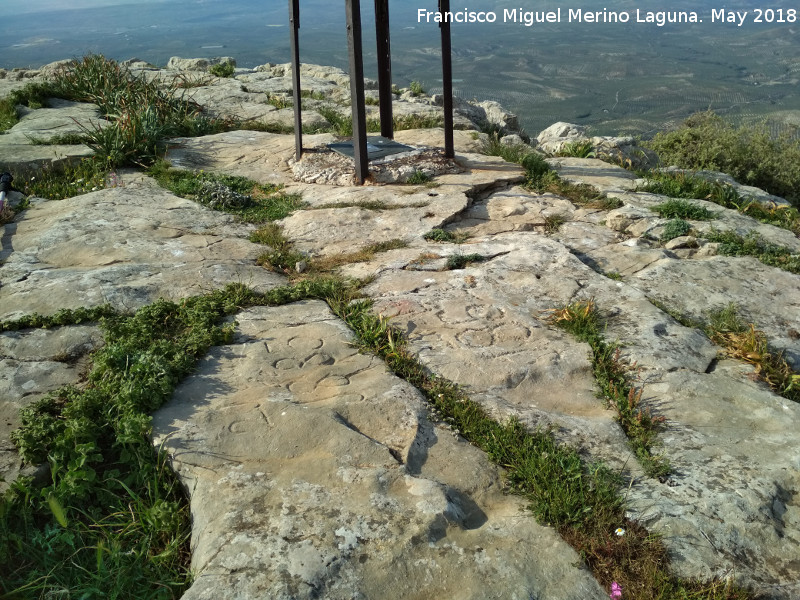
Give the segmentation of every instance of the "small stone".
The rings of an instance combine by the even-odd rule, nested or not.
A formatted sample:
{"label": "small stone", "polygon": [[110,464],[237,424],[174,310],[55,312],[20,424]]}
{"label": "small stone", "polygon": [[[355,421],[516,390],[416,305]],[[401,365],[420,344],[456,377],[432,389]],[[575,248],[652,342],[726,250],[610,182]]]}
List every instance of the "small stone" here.
{"label": "small stone", "polygon": [[693,236],[679,236],[670,240],[664,244],[664,248],[668,250],[672,250],[684,248],[697,248],[698,246],[697,238]]}

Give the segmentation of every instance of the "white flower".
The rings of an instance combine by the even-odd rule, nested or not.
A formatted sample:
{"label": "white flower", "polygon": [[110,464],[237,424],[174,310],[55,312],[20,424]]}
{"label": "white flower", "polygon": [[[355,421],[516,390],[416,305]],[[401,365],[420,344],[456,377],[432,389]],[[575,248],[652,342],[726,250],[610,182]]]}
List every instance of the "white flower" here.
{"label": "white flower", "polygon": [[615,530],[615,534],[620,537],[624,535],[626,531],[625,530],[625,529],[620,527]]}

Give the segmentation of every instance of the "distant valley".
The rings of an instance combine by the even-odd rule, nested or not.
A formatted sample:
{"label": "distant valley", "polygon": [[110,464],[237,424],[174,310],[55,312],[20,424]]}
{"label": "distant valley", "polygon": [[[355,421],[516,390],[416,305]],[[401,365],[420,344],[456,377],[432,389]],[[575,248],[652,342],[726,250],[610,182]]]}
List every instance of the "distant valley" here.
{"label": "distant valley", "polygon": [[[800,23],[790,21],[791,2],[772,3],[772,23],[754,23],[757,8],[766,21],[765,4],[742,1],[725,3],[725,10],[748,13],[743,25],[711,22],[711,10],[721,6],[707,2],[689,3],[679,0],[658,10],[695,11],[704,22],[671,24],[617,23],[502,23],[503,10],[540,11],[575,8],[598,10],[598,4],[550,2],[531,4],[497,1],[470,5],[452,4],[453,10],[495,11],[500,17],[494,24],[453,24],[454,89],[459,97],[497,100],[518,114],[525,129],[532,135],[559,119],[589,126],[598,134],[623,133],[647,135],[658,129],[676,124],[694,111],[711,109],[738,124],[767,120],[775,134],[800,126]],[[163,66],[171,56],[234,56],[241,67],[288,61],[287,3],[281,1],[229,0],[188,0],[28,13],[13,12],[0,21],[0,68],[27,67],[94,52],[122,60],[135,56]],[[401,86],[418,79],[430,93],[441,88],[439,29],[434,23],[417,23],[418,8],[435,8],[436,2],[392,4],[393,80]],[[343,3],[301,0],[301,60],[347,68]],[[371,3],[363,2],[365,68],[370,76],[376,72]],[[606,5],[606,10],[617,13],[656,10],[652,4],[622,0]],[[784,23],[775,22],[780,8]]]}

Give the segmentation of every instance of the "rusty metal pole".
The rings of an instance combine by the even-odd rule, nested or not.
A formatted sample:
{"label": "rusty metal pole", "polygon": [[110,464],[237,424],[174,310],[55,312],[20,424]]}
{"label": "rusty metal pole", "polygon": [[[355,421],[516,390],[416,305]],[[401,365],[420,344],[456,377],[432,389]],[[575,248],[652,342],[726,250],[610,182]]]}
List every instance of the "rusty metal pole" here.
{"label": "rusty metal pole", "polygon": [[439,0],[439,11],[443,18],[440,24],[442,52],[443,91],[444,124],[445,146],[445,156],[449,158],[454,158],[453,123],[453,98],[450,23],[444,19],[445,14],[450,12],[450,0]]}
{"label": "rusty metal pole", "polygon": [[351,96],[353,128],[353,143],[356,177],[357,183],[362,184],[368,175],[368,164],[365,99],[364,88],[364,74],[363,69],[360,0],[345,0],[349,56]]}
{"label": "rusty metal pole", "polygon": [[293,90],[294,120],[296,148],[296,160],[300,160],[302,153],[302,125],[301,102],[300,75],[299,44],[299,0],[289,0],[290,41],[292,68]]}
{"label": "rusty metal pole", "polygon": [[375,0],[376,37],[377,41],[378,76],[379,100],[381,135],[386,138],[393,139],[392,85],[391,70],[390,25],[388,0]]}

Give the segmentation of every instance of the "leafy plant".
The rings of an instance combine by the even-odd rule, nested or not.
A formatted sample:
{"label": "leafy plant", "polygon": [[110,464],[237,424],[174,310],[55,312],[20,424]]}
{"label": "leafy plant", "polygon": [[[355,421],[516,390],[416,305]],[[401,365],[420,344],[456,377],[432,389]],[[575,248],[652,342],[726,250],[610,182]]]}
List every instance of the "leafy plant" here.
{"label": "leafy plant", "polygon": [[679,172],[650,172],[644,175],[650,180],[641,190],[666,195],[675,198],[692,198],[708,200],[726,208],[734,209],[761,222],[770,224],[793,231],[796,235],[800,235],[800,211],[796,208],[784,205],[768,206],[756,200],[742,198],[733,187],[726,184],[711,182],[697,176]]}
{"label": "leafy plant", "polygon": [[594,147],[591,140],[566,142],[557,154],[557,156],[565,157],[586,158],[594,158],[596,155],[594,151]]}
{"label": "leafy plant", "polygon": [[107,165],[94,157],[74,162],[66,162],[53,165],[46,165],[36,170],[24,170],[18,173],[14,182],[25,195],[54,200],[58,200],[72,197],[105,188],[109,172]]}
{"label": "leafy plant", "polygon": [[425,89],[419,81],[412,81],[409,86],[409,88],[413,96],[420,96],[425,94]]}
{"label": "leafy plant", "polygon": [[460,270],[473,263],[480,262],[487,260],[486,256],[477,253],[467,254],[468,255],[456,254],[449,256],[446,263],[446,270]]}
{"label": "leafy plant", "polygon": [[413,185],[419,185],[427,183],[431,180],[431,176],[423,171],[418,169],[406,180],[406,183]]}
{"label": "leafy plant", "polygon": [[[317,112],[327,120],[330,126],[326,131],[344,137],[349,137],[353,135],[353,128],[352,115],[343,115],[335,109],[328,107],[317,107]],[[380,132],[380,121],[376,119],[368,119],[366,124],[367,132]]]}
{"label": "leafy plant", "polygon": [[233,76],[235,71],[235,66],[229,62],[228,62],[211,65],[208,69],[209,73],[217,77],[224,78],[229,78]]}
{"label": "leafy plant", "polygon": [[666,223],[660,238],[661,242],[666,242],[678,237],[687,235],[692,229],[689,223],[681,219],[672,219]]}
{"label": "leafy plant", "polygon": [[435,228],[423,235],[424,240],[439,242],[450,243],[461,243],[466,240],[469,236],[467,233],[459,232],[453,232],[438,228]]}
{"label": "leafy plant", "polygon": [[672,199],[655,206],[650,209],[664,218],[675,219],[708,220],[715,218],[715,214],[704,207],[695,205],[684,200],[678,199]]}
{"label": "leafy plant", "polygon": [[755,378],[766,382],[776,393],[796,402],[800,402],[800,375],[793,370],[780,353],[770,350],[765,332],[757,329],[754,323],[747,322],[740,317],[737,307],[732,303],[727,306],[710,314],[710,320],[704,331],[712,341],[726,349],[726,354],[755,366]]}
{"label": "leafy plant", "polygon": [[788,248],[768,243],[755,232],[750,232],[746,236],[742,236],[733,231],[713,231],[705,235],[708,240],[720,244],[718,251],[721,255],[734,256],[753,256],[764,264],[782,269],[793,273],[800,274],[800,256]]}
{"label": "leafy plant", "polygon": [[20,105],[35,109],[44,107],[48,98],[56,95],[54,88],[51,84],[44,82],[32,82],[19,89],[13,91],[7,96],[0,100],[0,133],[6,131],[15,125],[19,121],[19,117],[16,106]]}
{"label": "leafy plant", "polygon": [[[394,131],[398,131],[412,129],[427,129],[441,127],[443,126],[443,116],[427,114],[429,115],[408,114],[408,115],[397,116],[393,118]],[[379,121],[376,131],[380,131]]]}
{"label": "leafy plant", "polygon": [[293,104],[292,101],[288,98],[286,96],[272,93],[267,93],[267,103],[278,109],[292,108]]}
{"label": "leafy plant", "polygon": [[282,193],[281,186],[269,184],[261,184],[244,177],[221,174],[174,169],[165,161],[159,161],[148,169],[148,173],[163,187],[182,197],[193,199],[206,204],[212,208],[237,215],[241,220],[251,223],[263,223],[284,218],[302,205],[299,195]]}
{"label": "leafy plant", "polygon": [[545,217],[544,222],[544,229],[545,233],[551,234],[557,232],[563,224],[567,222],[567,217],[562,214],[553,214]]}
{"label": "leafy plant", "polygon": [[305,90],[301,89],[300,96],[302,98],[306,98],[314,100],[326,100],[326,94],[322,92],[310,90],[305,89]]}

